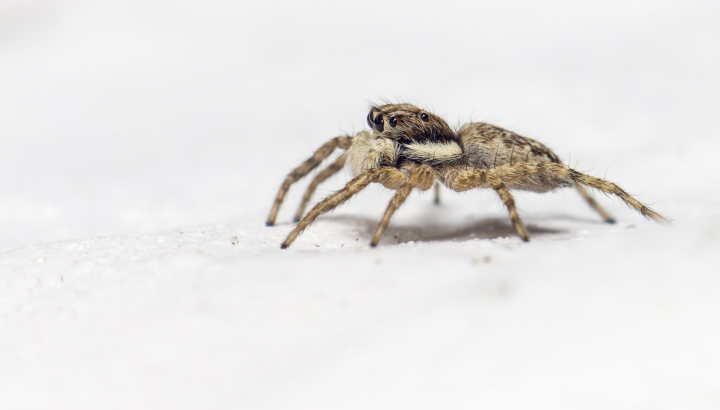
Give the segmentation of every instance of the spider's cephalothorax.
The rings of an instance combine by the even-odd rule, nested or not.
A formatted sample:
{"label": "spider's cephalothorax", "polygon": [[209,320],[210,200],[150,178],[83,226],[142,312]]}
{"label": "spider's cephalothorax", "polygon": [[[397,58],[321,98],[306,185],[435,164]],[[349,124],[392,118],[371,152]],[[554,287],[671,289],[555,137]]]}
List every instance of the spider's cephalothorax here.
{"label": "spider's cephalothorax", "polygon": [[380,106],[372,106],[366,119],[372,130],[359,133],[353,138],[353,142],[347,153],[350,171],[356,176],[368,170],[382,166],[400,169],[407,169],[413,165],[423,164],[435,167],[464,164],[463,152],[458,134],[450,128],[443,119],[427,111],[409,104],[388,104]]}
{"label": "spider's cephalothorax", "polygon": [[458,141],[456,135],[444,120],[427,111],[409,104],[388,104],[380,106],[373,106],[370,110],[367,120],[370,127],[384,138],[390,138],[403,144],[418,143],[441,143]]}
{"label": "spider's cephalothorax", "polygon": [[[462,160],[462,151],[457,134],[451,129],[443,119],[429,112],[409,104],[387,104],[380,106],[373,106],[368,114],[367,121],[373,132],[367,138],[373,142],[360,143],[350,149],[349,155],[351,164],[356,164],[368,155],[366,148],[381,147],[389,147],[381,150],[385,165],[400,168],[407,163],[422,163],[430,165],[453,164],[460,164]],[[351,165],[353,171],[356,175],[360,170]],[[388,148],[392,145],[392,155]]]}
{"label": "spider's cephalothorax", "polygon": [[[487,123],[467,123],[454,132],[442,118],[410,104],[388,104],[371,107],[366,120],[372,131],[362,131],[353,136],[336,137],[317,150],[314,155],[289,174],[280,189],[266,225],[274,225],[279,208],[290,185],[309,173],[338,148],[347,150],[314,178],[306,192],[295,218],[299,223],[282,244],[285,249],[320,215],[337,207],[371,183],[376,182],[397,191],[390,203],[371,242],[371,246],[377,245],[394,212],[414,189],[427,190],[435,184],[437,201],[438,183],[459,192],[477,188],[495,190],[507,208],[512,222],[519,236],[527,242],[528,236],[518,215],[510,189],[546,192],[559,187],[574,186],[590,205],[608,222],[615,222],[595,201],[583,186],[615,195],[645,216],[660,222],[667,221],[661,215],[642,204],[613,183],[581,173],[563,165],[556,154],[539,142]],[[320,202],[303,218],[304,209],[318,185],[347,164],[354,177],[345,187]]]}

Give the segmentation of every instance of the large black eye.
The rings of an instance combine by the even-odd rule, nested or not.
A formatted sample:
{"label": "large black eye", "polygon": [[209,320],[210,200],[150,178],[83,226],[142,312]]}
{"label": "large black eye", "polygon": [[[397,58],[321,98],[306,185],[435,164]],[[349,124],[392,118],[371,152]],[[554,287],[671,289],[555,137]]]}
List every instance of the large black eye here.
{"label": "large black eye", "polygon": [[371,129],[373,128],[372,119],[372,111],[368,113],[367,119],[367,123]]}
{"label": "large black eye", "polygon": [[397,118],[395,117],[391,117],[389,121],[390,126],[394,128],[397,124]]}
{"label": "large black eye", "polygon": [[384,124],[382,115],[377,115],[379,116],[375,117],[374,122],[375,126],[374,127],[378,132],[382,133],[384,129]]}
{"label": "large black eye", "polygon": [[420,116],[420,117],[423,121],[427,122],[429,121],[429,117],[427,113],[422,113]]}

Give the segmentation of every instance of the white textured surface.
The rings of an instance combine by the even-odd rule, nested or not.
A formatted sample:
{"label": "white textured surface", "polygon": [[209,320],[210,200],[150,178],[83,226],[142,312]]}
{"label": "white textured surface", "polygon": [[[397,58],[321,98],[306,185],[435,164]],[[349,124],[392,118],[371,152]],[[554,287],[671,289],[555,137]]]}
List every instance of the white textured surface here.
{"label": "white textured surface", "polygon": [[[720,168],[718,164],[720,95],[720,8],[712,2],[523,2],[359,2],[355,4],[270,2],[263,6],[179,2],[0,1],[0,343],[0,408],[235,408],[280,409],[355,408],[720,409]],[[669,228],[648,222],[613,199],[596,196],[620,221],[606,226],[570,190],[544,195],[518,193],[516,199],[533,240],[527,245],[516,239],[499,201],[490,193],[444,194],[441,207],[433,206],[430,195],[413,195],[397,215],[377,250],[366,247],[390,194],[376,186],[317,223],[287,251],[278,250],[304,184],[292,190],[275,228],[264,227],[265,214],[284,175],[329,137],[364,127],[366,100],[398,97],[429,106],[455,124],[468,119],[491,121],[542,141],[579,169],[613,180],[675,221]],[[340,175],[321,187],[318,197],[340,187],[348,175]]]}

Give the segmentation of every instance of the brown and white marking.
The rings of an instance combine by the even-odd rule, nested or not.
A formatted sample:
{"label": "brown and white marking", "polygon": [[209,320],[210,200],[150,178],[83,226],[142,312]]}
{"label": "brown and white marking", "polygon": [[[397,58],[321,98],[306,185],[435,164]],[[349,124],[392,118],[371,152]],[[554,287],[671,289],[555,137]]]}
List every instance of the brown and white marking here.
{"label": "brown and white marking", "polygon": [[[285,249],[319,216],[336,208],[372,183],[379,183],[389,189],[397,191],[391,200],[369,245],[376,246],[394,213],[414,189],[427,190],[436,185],[436,203],[439,199],[437,187],[439,183],[457,192],[473,189],[493,189],[505,205],[516,232],[525,241],[530,240],[517,212],[511,190],[524,190],[543,193],[561,187],[574,187],[594,210],[609,224],[615,221],[590,195],[585,187],[596,189],[616,196],[646,217],[659,222],[668,222],[665,218],[641,203],[613,183],[581,173],[562,164],[558,156],[541,143],[494,125],[476,122],[466,124],[453,131],[444,120],[428,111],[409,104],[387,104],[371,107],[366,119],[371,130],[364,130],[353,136],[342,136],[334,138],[317,150],[314,155],[299,166],[287,176],[279,191],[267,221],[268,226],[274,225],[279,209],[290,186],[316,168],[338,148],[345,150],[335,161],[316,175],[307,190],[296,214],[297,225],[280,246]],[[348,167],[354,178],[343,188],[324,199],[303,217],[304,210],[318,185],[344,167]]]}

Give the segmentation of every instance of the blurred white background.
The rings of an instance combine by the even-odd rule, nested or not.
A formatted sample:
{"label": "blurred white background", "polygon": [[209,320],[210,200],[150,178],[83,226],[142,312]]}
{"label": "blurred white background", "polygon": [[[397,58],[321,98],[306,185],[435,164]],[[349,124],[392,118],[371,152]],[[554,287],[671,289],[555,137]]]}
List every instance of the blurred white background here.
{"label": "blurred white background", "polygon": [[[660,409],[720,408],[720,308],[719,304],[720,184],[720,4],[716,1],[423,1],[301,2],[0,0],[0,285],[0,407],[15,408],[577,408]],[[301,187],[293,189],[275,228],[264,228],[265,215],[284,176],[330,137],[363,129],[369,103],[384,100],[415,102],[445,117],[452,126],[471,120],[491,122],[544,142],[577,169],[612,180],[675,221],[673,227],[654,226],[615,200],[597,195],[619,220],[617,226],[603,226],[576,196],[519,194],[516,201],[536,240],[524,246],[514,236],[499,201],[489,193],[446,194],[439,213],[426,196],[412,196],[377,251],[364,247],[390,193],[375,188],[312,228],[286,253],[275,248],[286,233]],[[348,175],[341,175],[319,189],[318,198],[341,186]]]}

